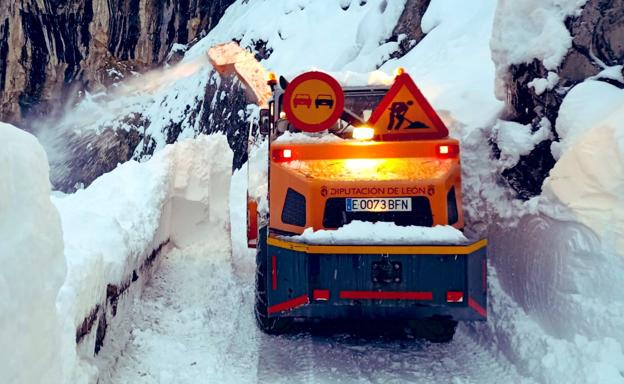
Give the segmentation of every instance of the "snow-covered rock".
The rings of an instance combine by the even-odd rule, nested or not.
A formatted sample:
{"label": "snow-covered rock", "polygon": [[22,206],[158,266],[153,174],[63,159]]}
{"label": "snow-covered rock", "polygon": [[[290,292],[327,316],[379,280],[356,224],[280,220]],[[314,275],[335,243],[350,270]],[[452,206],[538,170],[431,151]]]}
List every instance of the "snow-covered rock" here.
{"label": "snow-covered rock", "polygon": [[56,303],[57,296],[66,274],[66,265],[63,256],[63,244],[61,224],[58,213],[50,201],[49,169],[45,152],[34,136],[7,124],[0,123],[0,346],[0,376],[3,383],[63,383],[63,338],[68,336],[63,333],[64,313],[57,312]]}
{"label": "snow-covered rock", "polygon": [[[561,150],[558,143],[560,128],[556,122],[563,99],[572,88],[587,79],[604,81],[621,87],[624,82],[621,65],[624,53],[621,43],[621,29],[624,22],[622,3],[596,0],[536,0],[522,1],[504,0],[498,2],[491,43],[492,57],[496,65],[497,81],[496,94],[499,99],[508,102],[504,118],[525,126],[530,123],[533,131],[538,130],[545,118],[552,124],[552,136],[535,147],[530,153],[523,155],[515,165],[505,170],[502,174],[520,198],[527,199],[540,194],[542,184],[559,157]],[[587,100],[600,108],[601,100]],[[610,104],[609,98],[604,98],[605,104]]]}
{"label": "snow-covered rock", "polygon": [[563,59],[572,45],[572,37],[565,24],[566,18],[574,15],[587,0],[570,0],[566,1],[554,0],[526,0],[522,1],[506,0],[498,1],[491,46],[493,59],[497,66],[497,78],[499,82],[497,89],[497,96],[501,99],[506,98],[506,90],[505,81],[509,80],[509,67],[514,64],[529,63],[535,59],[541,61],[547,70],[555,70]]}

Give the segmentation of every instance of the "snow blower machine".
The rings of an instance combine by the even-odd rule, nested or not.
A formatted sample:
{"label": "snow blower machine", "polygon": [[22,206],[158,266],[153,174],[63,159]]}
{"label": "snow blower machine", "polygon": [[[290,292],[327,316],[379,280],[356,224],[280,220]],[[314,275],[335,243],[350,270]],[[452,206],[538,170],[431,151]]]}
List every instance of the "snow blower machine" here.
{"label": "snow blower machine", "polygon": [[[459,141],[448,137],[448,129],[407,73],[399,68],[391,86],[344,87],[328,74],[314,71],[302,74],[290,81],[266,72],[251,54],[233,42],[214,47],[208,53],[212,65],[222,74],[236,75],[242,82],[250,100],[260,105],[260,133],[268,139],[268,168],[260,196],[251,193],[251,179],[262,176],[250,170],[247,211],[248,246],[256,249],[256,320],[262,331],[273,334],[286,332],[294,322],[313,320],[357,320],[408,321],[429,329],[425,337],[435,341],[449,341],[453,336],[457,322],[486,320],[486,240],[447,243],[435,237],[394,237],[392,232],[419,234],[419,229],[445,228],[455,232],[464,230]],[[361,224],[384,223],[387,233],[348,233]],[[337,234],[328,241],[313,241],[312,233]]]}
{"label": "snow blower machine", "polygon": [[289,82],[271,75],[268,83],[273,91],[267,108],[260,111],[260,129],[269,139],[267,215],[258,214],[258,200],[248,200],[248,237],[257,254],[256,316],[259,327],[267,333],[282,333],[297,319],[384,319],[419,320],[430,328],[429,338],[438,342],[452,339],[457,321],[487,320],[486,239],[444,245],[434,239],[396,244],[390,235],[357,242],[332,241],[323,243],[305,241],[312,231],[339,231],[354,222],[390,222],[397,228],[448,226],[463,230],[461,171],[458,141],[448,137],[448,129],[407,73],[399,69],[391,86],[342,87],[335,79],[322,72],[306,72]]}

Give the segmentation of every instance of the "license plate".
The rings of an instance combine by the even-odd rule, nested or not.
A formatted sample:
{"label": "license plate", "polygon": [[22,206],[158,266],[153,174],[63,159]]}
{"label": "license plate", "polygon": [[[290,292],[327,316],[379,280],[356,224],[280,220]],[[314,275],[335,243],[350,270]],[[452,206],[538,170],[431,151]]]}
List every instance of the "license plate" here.
{"label": "license plate", "polygon": [[346,198],[346,212],[403,212],[412,210],[411,203],[411,198]]}

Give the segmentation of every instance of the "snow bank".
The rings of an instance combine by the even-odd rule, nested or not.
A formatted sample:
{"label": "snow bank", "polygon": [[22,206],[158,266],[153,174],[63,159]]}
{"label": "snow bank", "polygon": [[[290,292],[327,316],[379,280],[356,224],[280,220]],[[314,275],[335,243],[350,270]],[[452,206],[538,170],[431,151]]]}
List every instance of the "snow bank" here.
{"label": "snow bank", "polygon": [[[225,136],[213,135],[185,141],[169,146],[145,163],[131,161],[100,177],[88,188],[71,195],[60,195],[52,198],[62,218],[68,274],[58,298],[57,306],[67,317],[70,324],[66,327],[72,336],[71,345],[76,331],[87,326],[85,338],[80,340],[77,352],[67,354],[65,363],[72,382],[95,382],[99,371],[92,365],[93,350],[97,351],[103,342],[105,348],[115,348],[109,345],[112,340],[117,347],[123,346],[129,334],[124,316],[132,302],[138,298],[153,269],[158,265],[156,250],[170,241],[173,245],[184,246],[228,229],[229,219],[228,207],[232,154]],[[99,370],[106,371],[112,361],[98,361]],[[100,338],[101,326],[106,333]]]}
{"label": "snow bank", "polygon": [[56,308],[56,298],[66,274],[66,266],[63,257],[63,245],[60,219],[50,200],[49,170],[46,154],[41,146],[33,136],[12,126],[0,122],[0,346],[0,375],[5,383],[59,383],[63,381],[62,356],[63,321]]}
{"label": "snow bank", "polygon": [[171,165],[164,153],[143,164],[132,161],[123,164],[113,171],[100,177],[88,188],[71,195],[57,196],[52,199],[61,215],[64,231],[65,253],[68,265],[68,276],[59,299],[59,305],[64,313],[71,314],[76,328],[96,304],[105,301],[107,283],[121,283],[131,271],[140,266],[147,250],[152,251],[151,246],[155,235],[161,223],[161,216],[168,193],[171,176]]}
{"label": "snow bank", "polygon": [[[509,359],[516,363],[521,371],[545,383],[591,383],[595,382],[624,383],[624,359],[624,300],[619,293],[624,283],[624,189],[624,148],[622,91],[608,84],[586,81],[569,92],[563,102],[557,123],[562,143],[556,147],[559,159],[544,184],[542,195],[514,209],[510,216],[515,216],[518,221],[507,225],[496,215],[490,216],[496,224],[489,233],[491,262],[495,269],[490,271],[490,336]],[[491,213],[504,208],[495,206],[505,204],[489,201]],[[480,329],[480,338],[489,334]]]}
{"label": "snow bank", "polygon": [[617,253],[624,256],[624,158],[624,91],[609,84],[589,81],[575,87],[565,98],[560,111],[557,128],[562,138],[563,153],[544,184],[545,196],[554,198],[571,210],[574,219],[592,229],[603,241],[608,242]]}
{"label": "snow bank", "polygon": [[229,196],[232,168],[232,152],[224,135],[213,135],[211,136],[201,136],[195,140],[187,140],[171,146],[171,159],[174,169],[173,187],[169,197],[172,203],[171,216],[171,239],[176,246],[180,247],[197,242],[214,234],[229,230]]}
{"label": "snow bank", "polygon": [[249,161],[233,173],[231,183],[229,198],[230,220],[230,235],[232,246],[232,260],[238,274],[244,278],[253,280],[255,275],[255,249],[249,249],[247,242],[247,198],[258,200],[258,207],[261,221],[265,221],[268,213],[268,203],[267,199],[268,187],[268,141],[265,140],[251,147],[249,155]]}
{"label": "snow bank", "polygon": [[[534,378],[540,383],[550,384],[569,383],[607,383],[612,384],[623,383],[624,357],[621,344],[611,337],[597,338],[590,338],[580,333],[573,333],[568,337],[562,337],[551,334],[552,330],[544,331],[543,325],[534,316],[537,311],[521,306],[500,287],[497,273],[491,267],[489,271],[488,324],[474,326],[482,343],[491,347],[494,353],[502,353],[514,363],[520,373]],[[568,331],[567,318],[559,318],[559,331]],[[579,318],[579,312],[571,315],[571,319]],[[530,283],[525,283],[525,287],[531,288]]]}
{"label": "snow bank", "polygon": [[405,68],[449,128],[452,136],[460,138],[477,128],[491,125],[504,106],[502,102],[496,99],[492,91],[495,83],[495,73],[489,46],[492,30],[492,22],[496,5],[496,0],[468,1],[444,0],[432,0],[422,20],[423,31],[427,34],[421,42],[400,59],[394,59],[385,63],[379,70],[390,73],[399,66]]}
{"label": "snow bank", "polygon": [[336,230],[315,230],[308,227],[301,235],[291,236],[282,236],[286,240],[311,244],[351,245],[356,244],[379,245],[424,245],[447,244],[462,244],[467,242],[466,237],[458,230],[450,226],[423,227],[415,226],[399,226],[390,222],[370,222],[354,221]]}
{"label": "snow bank", "polygon": [[268,193],[268,150],[269,144],[266,140],[261,143],[250,150],[249,159],[247,166],[249,176],[248,181],[249,185],[245,184],[249,194],[249,198],[255,199],[258,203],[258,210],[264,218],[268,212],[269,208],[267,199]]}
{"label": "snow bank", "polygon": [[291,77],[305,70],[316,68],[327,70],[365,72],[375,70],[399,45],[395,42],[382,43],[389,37],[403,10],[405,0],[389,1],[385,0],[353,1],[346,2],[337,0],[319,1],[307,1],[289,0],[278,3],[263,1],[250,1],[238,0],[228,8],[217,26],[187,53],[185,60],[191,60],[202,55],[213,45],[239,38],[241,46],[254,46],[257,41],[266,41],[266,48],[273,51],[273,54],[261,62],[267,69]]}
{"label": "snow bank", "polygon": [[553,155],[558,160],[561,156],[562,152],[567,150],[578,138],[594,127],[598,123],[606,119],[624,104],[624,92],[620,89],[610,84],[604,82],[588,80],[575,86],[566,95],[561,105],[556,123],[556,129],[560,139],[560,143],[553,143],[552,149]]}

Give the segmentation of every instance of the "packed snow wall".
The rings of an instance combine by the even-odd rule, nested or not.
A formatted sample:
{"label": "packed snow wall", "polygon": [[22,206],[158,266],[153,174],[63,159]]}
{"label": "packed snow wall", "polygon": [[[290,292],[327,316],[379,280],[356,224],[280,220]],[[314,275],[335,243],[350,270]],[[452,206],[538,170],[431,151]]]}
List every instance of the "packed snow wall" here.
{"label": "packed snow wall", "polygon": [[66,264],[63,254],[63,244],[61,222],[58,213],[50,201],[50,188],[47,159],[43,149],[34,136],[9,125],[0,123],[0,346],[0,381],[10,383],[63,382],[62,364],[63,346],[63,315],[56,310],[57,295],[66,275]]}
{"label": "packed snow wall", "polygon": [[[92,358],[104,348],[119,348],[125,344],[130,335],[126,316],[130,308],[140,296],[144,286],[158,266],[160,258],[172,247],[184,246],[201,239],[209,239],[212,234],[229,228],[228,194],[231,174],[232,153],[224,135],[215,135],[170,145],[146,163],[128,162],[99,178],[88,188],[71,195],[57,196],[53,200],[61,215],[65,241],[65,253],[69,272],[58,301],[60,311],[73,315],[71,321],[76,334],[77,358],[75,362],[70,361],[68,369],[74,367],[73,380],[95,381],[114,361]],[[114,352],[106,356],[118,356]]]}
{"label": "packed snow wall", "polygon": [[25,383],[51,382],[94,383],[112,362],[94,358],[102,348],[120,348],[129,338],[128,310],[137,300],[163,255],[172,247],[181,246],[229,229],[228,206],[232,153],[224,136],[218,135],[182,142],[166,148],[146,163],[129,162],[102,176],[88,188],[71,195],[55,193],[51,200],[47,161],[44,150],[34,137],[12,126],[0,125],[1,165],[0,255],[3,267],[0,271],[0,284],[3,294],[0,303],[0,343],[14,348],[3,348],[0,362],[3,381]]}

